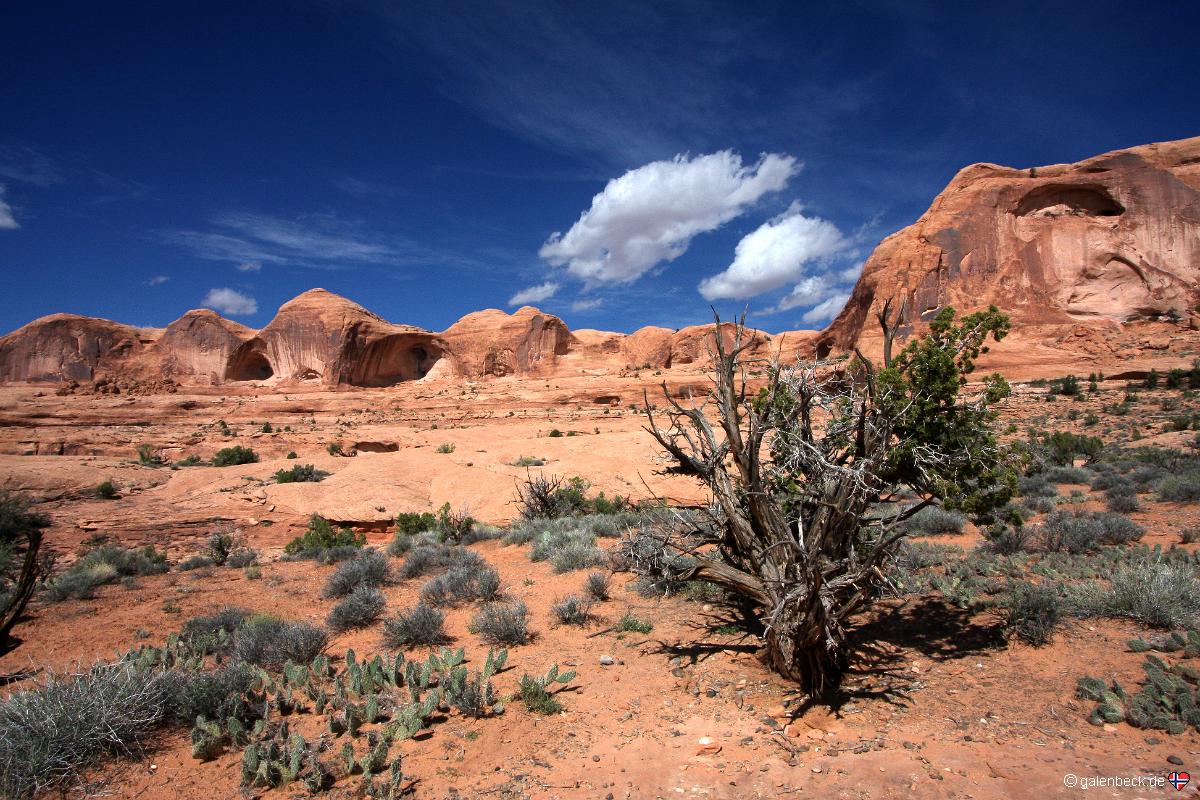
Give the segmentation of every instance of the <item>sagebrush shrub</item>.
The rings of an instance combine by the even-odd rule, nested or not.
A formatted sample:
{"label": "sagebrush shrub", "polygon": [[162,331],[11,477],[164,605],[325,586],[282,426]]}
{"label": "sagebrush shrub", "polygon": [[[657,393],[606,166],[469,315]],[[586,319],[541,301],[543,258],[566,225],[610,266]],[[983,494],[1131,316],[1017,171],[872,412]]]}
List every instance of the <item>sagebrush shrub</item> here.
{"label": "sagebrush shrub", "polygon": [[498,645],[519,645],[528,642],[530,638],[528,623],[528,608],[522,600],[510,603],[502,602],[493,602],[483,607],[472,620],[469,627],[471,632],[480,636],[486,643]]}
{"label": "sagebrush shrub", "polygon": [[116,545],[104,544],[88,552],[72,564],[70,568],[53,580],[47,588],[47,596],[53,601],[62,601],[70,598],[83,599],[91,597],[96,587],[115,582],[124,576],[144,576],[167,572],[169,568],[164,554],[149,546],[139,549],[126,549]]}
{"label": "sagebrush shrub", "polygon": [[1055,587],[1022,583],[1014,586],[1008,606],[1007,627],[1011,630],[1022,640],[1034,646],[1042,646],[1048,642],[1061,621],[1063,601]]}
{"label": "sagebrush shrub", "polygon": [[591,620],[591,601],[576,595],[570,595],[553,603],[551,609],[558,622],[565,625],[583,625]]}
{"label": "sagebrush shrub", "polygon": [[126,754],[138,748],[167,714],[167,679],[164,673],[142,673],[128,664],[98,666],[74,676],[49,675],[39,686],[13,693],[0,706],[0,794],[7,798],[30,798],[78,778],[79,772],[106,754]]}
{"label": "sagebrush shrub", "polygon": [[906,526],[914,535],[941,535],[961,533],[966,522],[965,516],[957,512],[949,511],[933,505],[924,508],[906,521]]}
{"label": "sagebrush shrub", "polygon": [[[196,616],[186,621],[180,631],[180,636],[192,649],[205,653],[213,652],[218,649],[219,635],[222,630],[230,637],[237,632],[251,615],[250,611],[237,607],[227,607],[213,614]],[[228,649],[232,644],[232,638],[227,638],[227,644],[223,649]]]}
{"label": "sagebrush shrub", "polygon": [[325,623],[331,630],[339,632],[368,626],[378,620],[386,609],[386,599],[381,591],[373,586],[362,585],[356,588],[330,610]]}
{"label": "sagebrush shrub", "polygon": [[420,603],[407,611],[402,612],[392,619],[385,621],[383,628],[384,643],[390,648],[399,649],[417,645],[434,645],[446,643],[449,639],[444,630],[444,613],[437,609]]}
{"label": "sagebrush shrub", "polygon": [[186,559],[177,566],[180,571],[189,571],[207,567],[213,567],[215,563],[212,558],[204,555],[196,555]]}
{"label": "sagebrush shrub", "polygon": [[1166,628],[1183,626],[1194,622],[1200,611],[1200,581],[1196,577],[1195,569],[1190,564],[1172,564],[1159,561],[1147,561],[1146,563],[1122,567],[1113,574],[1110,587],[1105,600],[1108,614],[1130,617],[1146,624]]}
{"label": "sagebrush shrub", "polygon": [[1039,473],[1034,475],[1018,477],[1019,495],[1027,498],[1044,497],[1053,497],[1059,494],[1056,486],[1050,483],[1044,473]]}
{"label": "sagebrush shrub", "polygon": [[279,668],[288,660],[301,664],[308,663],[325,649],[329,637],[323,629],[301,622],[291,622],[263,615],[249,618],[235,635],[231,658],[271,668]]}
{"label": "sagebrush shrub", "polygon": [[1157,486],[1160,499],[1164,501],[1189,503],[1200,502],[1200,472],[1192,472],[1179,475],[1172,475],[1162,479]]}
{"label": "sagebrush shrub", "polygon": [[590,572],[585,580],[584,591],[588,596],[597,601],[604,601],[609,599],[611,591],[611,580],[608,574],[600,572]]}
{"label": "sagebrush shrub", "polygon": [[225,562],[225,565],[231,568],[242,568],[257,564],[259,555],[258,551],[252,548],[246,547],[242,547],[231,552]]}
{"label": "sagebrush shrub", "polygon": [[341,562],[327,581],[321,593],[324,598],[344,597],[361,587],[377,587],[386,585],[391,582],[391,570],[389,561],[384,555],[376,552],[366,552],[353,559]]}
{"label": "sagebrush shrub", "polygon": [[456,567],[426,582],[421,591],[421,601],[432,606],[453,606],[479,599],[490,601],[495,600],[499,592],[500,580],[496,570],[484,562]]}

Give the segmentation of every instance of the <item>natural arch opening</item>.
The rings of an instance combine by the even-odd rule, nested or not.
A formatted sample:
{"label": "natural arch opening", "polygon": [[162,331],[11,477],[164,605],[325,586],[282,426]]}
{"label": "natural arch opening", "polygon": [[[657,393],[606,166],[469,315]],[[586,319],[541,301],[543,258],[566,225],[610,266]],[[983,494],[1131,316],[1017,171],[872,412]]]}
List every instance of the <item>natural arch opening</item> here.
{"label": "natural arch opening", "polygon": [[423,378],[441,357],[441,351],[429,343],[409,335],[399,334],[381,338],[368,344],[351,369],[348,382],[354,385],[370,387],[390,386],[401,382]]}
{"label": "natural arch opening", "polygon": [[231,357],[226,372],[226,379],[233,381],[259,381],[271,378],[274,373],[272,366],[264,353],[249,343],[239,348]]}
{"label": "natural arch opening", "polygon": [[1037,188],[1025,195],[1017,205],[1013,212],[1016,216],[1120,216],[1126,209],[1101,185],[1049,184]]}

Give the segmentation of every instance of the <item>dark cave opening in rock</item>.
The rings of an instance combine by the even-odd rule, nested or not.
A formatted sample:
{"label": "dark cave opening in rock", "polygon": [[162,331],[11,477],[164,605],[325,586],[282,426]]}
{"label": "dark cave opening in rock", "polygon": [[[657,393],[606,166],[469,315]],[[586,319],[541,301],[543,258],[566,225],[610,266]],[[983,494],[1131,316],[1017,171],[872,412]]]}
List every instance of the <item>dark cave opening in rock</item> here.
{"label": "dark cave opening in rock", "polygon": [[383,337],[368,344],[352,366],[347,382],[354,385],[369,387],[385,387],[406,381],[422,379],[442,356],[441,351],[426,340],[404,334]]}
{"label": "dark cave opening in rock", "polygon": [[1047,184],[1031,191],[1020,200],[1013,212],[1016,216],[1086,216],[1109,217],[1122,215],[1125,210],[1124,206],[1113,197],[1105,187],[1093,184]]}
{"label": "dark cave opening in rock", "polygon": [[264,353],[252,347],[242,346],[231,357],[226,372],[226,379],[232,381],[241,381],[264,380],[271,378],[274,372],[269,361]]}

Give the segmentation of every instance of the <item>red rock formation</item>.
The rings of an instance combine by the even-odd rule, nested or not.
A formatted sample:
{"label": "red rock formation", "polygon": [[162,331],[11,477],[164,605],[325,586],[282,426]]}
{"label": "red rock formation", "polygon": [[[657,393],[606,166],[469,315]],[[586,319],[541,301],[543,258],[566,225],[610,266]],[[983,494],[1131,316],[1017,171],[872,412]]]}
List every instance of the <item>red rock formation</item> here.
{"label": "red rock formation", "polygon": [[322,289],[313,289],[302,294],[282,306],[268,325],[230,354],[224,374],[225,380],[317,380],[326,384],[346,384],[364,386],[384,386],[423,377],[442,356],[445,344],[435,335],[417,327],[391,324],[353,302]]}
{"label": "red rock formation", "polygon": [[224,379],[231,354],[255,334],[254,330],[224,318],[207,308],[188,312],[168,326],[154,348],[159,358],[162,374],[166,376],[207,378],[210,382],[217,383]]}
{"label": "red rock formation", "polygon": [[961,170],[916,223],[885,239],[870,257],[846,307],[821,335],[819,349],[841,351],[878,334],[875,314],[888,298],[907,301],[906,332],[917,330],[946,304],[968,312],[994,303],[1012,316],[1016,328],[1077,323],[1117,323],[1165,317],[1185,319],[1200,297],[1200,137],[1112,152],[1077,163],[1021,170],[980,163]]}
{"label": "red rock formation", "polygon": [[0,338],[0,381],[89,380],[133,362],[153,339],[155,331],[145,331],[107,320],[66,314],[55,314],[40,318],[7,335]]}
{"label": "red rock formation", "polygon": [[460,374],[468,376],[498,376],[544,372],[552,369],[557,357],[565,355],[576,341],[567,327],[558,317],[543,313],[536,308],[525,306],[510,315],[494,308],[466,315],[441,334],[454,358]]}

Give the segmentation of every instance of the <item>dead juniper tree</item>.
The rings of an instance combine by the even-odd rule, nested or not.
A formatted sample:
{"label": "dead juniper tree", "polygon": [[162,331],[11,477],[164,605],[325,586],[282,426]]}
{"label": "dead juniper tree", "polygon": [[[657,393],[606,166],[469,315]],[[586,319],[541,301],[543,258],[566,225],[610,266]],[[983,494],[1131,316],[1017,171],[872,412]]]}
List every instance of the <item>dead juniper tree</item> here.
{"label": "dead juniper tree", "polygon": [[[730,339],[715,335],[713,389],[702,404],[685,406],[664,391],[669,408],[659,416],[645,399],[650,432],[665,450],[674,470],[695,476],[711,490],[713,510],[706,521],[685,532],[655,532],[668,552],[688,555],[690,567],[678,579],[705,579],[754,604],[764,625],[765,656],[773,668],[818,698],[837,688],[848,663],[846,636],[851,617],[872,602],[885,578],[888,560],[907,531],[903,522],[931,502],[957,508],[981,520],[1011,498],[1016,480],[1007,453],[991,433],[989,405],[1007,395],[1008,385],[997,375],[968,397],[961,390],[989,336],[998,341],[1008,332],[1008,319],[994,308],[956,320],[953,308],[942,309],[925,336],[914,340],[893,358],[892,347],[904,308],[892,318],[890,302],[878,316],[884,334],[883,365],[879,368],[857,351],[854,357],[784,365],[750,359],[746,352],[755,344],[739,321]],[[767,383],[754,394],[748,389],[749,371],[765,370]]]}
{"label": "dead juniper tree", "polygon": [[44,578],[48,571],[46,560],[40,556],[44,528],[51,524],[47,515],[29,510],[30,502],[23,496],[5,490],[0,492],[0,654],[9,651],[14,645],[12,632],[34,592],[39,578]]}

